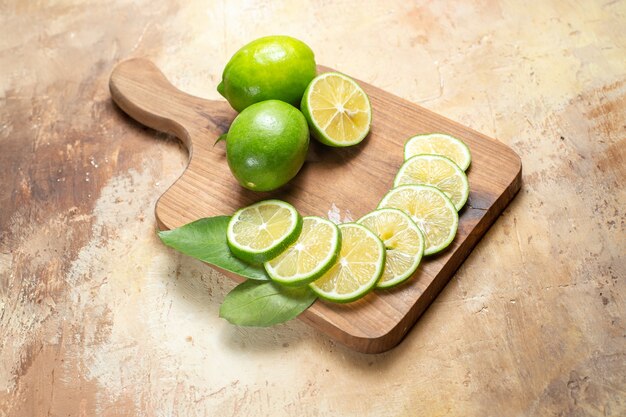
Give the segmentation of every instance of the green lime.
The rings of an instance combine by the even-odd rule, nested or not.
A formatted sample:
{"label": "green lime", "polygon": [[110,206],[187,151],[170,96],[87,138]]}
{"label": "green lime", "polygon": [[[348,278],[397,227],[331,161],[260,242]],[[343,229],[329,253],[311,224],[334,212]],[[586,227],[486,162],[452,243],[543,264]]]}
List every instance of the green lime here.
{"label": "green lime", "polygon": [[301,232],[303,219],[293,206],[281,200],[265,200],[239,210],[231,217],[227,227],[227,242],[233,254],[245,261],[255,263],[262,263],[277,256],[296,240]]}
{"label": "green lime", "polygon": [[218,86],[218,92],[227,99],[233,108],[239,112],[251,105],[258,102],[271,99],[281,100],[298,107],[301,98],[308,84],[316,76],[316,65],[313,51],[304,42],[288,36],[267,36],[253,41],[243,47],[234,54],[224,69],[221,82]]}
{"label": "green lime", "polygon": [[428,154],[441,155],[450,159],[458,165],[464,172],[468,168],[471,162],[471,154],[468,146],[461,140],[446,134],[436,133],[424,134],[414,136],[408,139],[405,145],[404,153],[405,161],[413,156],[421,154]]}
{"label": "green lime", "polygon": [[265,268],[269,276],[275,281],[285,285],[294,286],[307,284],[323,275],[335,262],[341,246],[341,234],[338,227],[329,220],[315,216],[303,217],[302,230],[297,240],[278,256],[264,263]]}
{"label": "green lime", "polygon": [[411,157],[404,162],[400,168],[394,180],[394,187],[406,184],[417,184],[430,185],[436,187],[445,193],[450,199],[458,211],[462,208],[468,198],[470,189],[467,177],[464,171],[451,160],[443,156],[439,155],[420,154]]}
{"label": "green lime", "polygon": [[372,117],[372,110],[369,98],[357,82],[344,74],[333,72],[328,72],[317,76],[308,86],[302,98],[301,109],[307,120],[314,138],[327,145],[337,147],[344,147],[358,144],[366,137],[370,130]]}
{"label": "green lime", "polygon": [[432,186],[424,185],[409,184],[395,187],[385,195],[379,204],[377,208],[397,208],[407,213],[423,233],[425,240],[424,255],[431,255],[439,252],[448,247],[455,237],[458,227],[458,214],[455,206],[441,190]]}
{"label": "green lime", "polygon": [[330,301],[345,303],[359,299],[373,289],[383,274],[384,269],[386,252],[382,241],[371,231],[362,225],[354,223],[346,223],[338,225],[342,236],[340,253],[336,261],[330,269],[319,278],[308,285],[321,297]]}
{"label": "green lime", "polygon": [[227,160],[231,171],[240,184],[244,187],[256,191],[271,191],[285,184],[295,176],[303,165],[307,153],[309,142],[309,132],[306,120],[299,110],[287,103],[276,100],[268,100],[253,105],[247,108],[236,117],[229,130],[226,137]]}
{"label": "green lime", "polygon": [[398,209],[388,208],[374,210],[363,217],[356,222],[362,224],[377,235],[384,243],[386,254],[385,267],[383,275],[377,284],[377,288],[390,288],[408,279],[416,270],[423,256],[425,240],[421,231],[409,216]]}

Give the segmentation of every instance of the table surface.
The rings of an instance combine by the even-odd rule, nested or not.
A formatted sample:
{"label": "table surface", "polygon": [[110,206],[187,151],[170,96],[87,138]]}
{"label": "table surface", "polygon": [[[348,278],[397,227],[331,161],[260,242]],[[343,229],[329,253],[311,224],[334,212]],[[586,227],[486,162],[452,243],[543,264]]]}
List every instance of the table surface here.
{"label": "table surface", "polygon": [[[626,246],[626,1],[573,2],[423,1],[290,2],[286,1],[11,1],[0,4],[0,404],[0,416],[323,415],[396,416],[428,415],[587,416],[626,415],[625,299]],[[523,188],[401,344],[387,353],[367,356],[342,347],[298,320],[267,329],[237,328],[218,318],[219,303],[235,283],[207,266],[165,248],[155,237],[154,202],[183,171],[188,156],[175,138],[140,127],[112,105],[107,84],[112,66],[135,55],[152,58],[177,87],[197,96],[219,99],[216,89],[225,62],[243,43],[277,31],[303,39],[314,49],[318,62],[338,69],[500,140],[522,156]]]}

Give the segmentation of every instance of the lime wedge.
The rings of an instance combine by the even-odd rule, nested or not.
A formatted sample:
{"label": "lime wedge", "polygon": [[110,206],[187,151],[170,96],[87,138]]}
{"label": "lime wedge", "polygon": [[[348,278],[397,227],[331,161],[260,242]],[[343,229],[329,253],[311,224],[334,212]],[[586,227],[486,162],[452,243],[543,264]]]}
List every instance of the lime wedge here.
{"label": "lime wedge", "polygon": [[374,287],[384,271],[385,255],[385,249],[381,240],[372,232],[365,227],[355,223],[346,223],[339,226],[342,236],[341,250],[337,260],[327,272],[309,285],[320,297],[331,301],[343,303],[353,301],[364,296]]}
{"label": "lime wedge", "polygon": [[262,263],[277,256],[296,240],[302,229],[302,218],[293,206],[283,201],[277,200],[265,200],[239,210],[232,216],[227,228],[227,241],[232,252],[241,259],[253,263]]}
{"label": "lime wedge", "polygon": [[458,214],[454,205],[444,193],[435,187],[424,185],[402,185],[388,192],[379,204],[378,208],[397,208],[410,215],[412,219],[424,234],[425,242],[424,255],[432,255],[446,248],[453,240],[458,227]]}
{"label": "lime wedge", "polygon": [[301,285],[306,284],[318,278],[330,268],[337,258],[341,245],[341,235],[338,227],[330,221],[316,216],[303,217],[302,230],[297,240],[278,256],[264,263],[264,267],[271,278],[283,285]]}
{"label": "lime wedge", "polygon": [[433,154],[445,156],[453,161],[464,171],[468,168],[471,162],[471,156],[469,148],[464,142],[450,135],[438,133],[415,135],[406,141],[404,151],[404,156],[405,160],[413,156],[420,154]]}
{"label": "lime wedge", "polygon": [[445,157],[437,155],[417,155],[406,160],[400,168],[394,180],[394,187],[406,184],[412,184],[431,185],[441,190],[448,196],[455,206],[457,211],[461,209],[467,200],[469,195],[469,185],[467,177],[464,171],[459,168],[453,161]]}
{"label": "lime wedge", "polygon": [[358,144],[366,137],[370,129],[372,114],[372,110],[368,96],[354,80],[345,75],[334,72],[328,72],[320,75],[313,79],[305,91],[301,103],[301,109],[307,120],[311,129],[312,136],[321,142],[329,146],[342,147]]}
{"label": "lime wedge", "polygon": [[377,284],[377,288],[389,288],[399,284],[409,278],[416,270],[422,258],[425,243],[422,232],[408,215],[398,209],[386,208],[376,210],[366,215],[357,221],[372,231],[382,240],[386,250],[386,257],[383,275]]}

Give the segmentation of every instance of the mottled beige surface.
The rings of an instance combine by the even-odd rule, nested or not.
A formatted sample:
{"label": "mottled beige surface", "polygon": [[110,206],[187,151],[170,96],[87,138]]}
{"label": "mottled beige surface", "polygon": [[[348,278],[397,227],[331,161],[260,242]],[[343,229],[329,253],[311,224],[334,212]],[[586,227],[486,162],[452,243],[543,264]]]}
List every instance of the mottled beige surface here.
{"label": "mottled beige surface", "polygon": [[[0,416],[228,416],[233,415],[486,416],[613,416],[626,415],[625,289],[626,263],[626,1],[591,2],[401,1],[178,1],[11,1],[0,4]],[[278,32],[304,39],[316,52],[317,60],[440,113],[506,143],[522,156],[524,187],[401,345],[384,355],[365,355],[347,351],[297,320],[271,329],[235,328],[217,317],[219,303],[234,284],[205,265],[165,249],[155,237],[154,202],[184,169],[186,155],[175,139],[141,128],[113,107],[106,86],[113,64],[130,56],[150,56],[180,89],[209,98],[219,98],[215,90],[224,63],[239,46],[255,37]]]}

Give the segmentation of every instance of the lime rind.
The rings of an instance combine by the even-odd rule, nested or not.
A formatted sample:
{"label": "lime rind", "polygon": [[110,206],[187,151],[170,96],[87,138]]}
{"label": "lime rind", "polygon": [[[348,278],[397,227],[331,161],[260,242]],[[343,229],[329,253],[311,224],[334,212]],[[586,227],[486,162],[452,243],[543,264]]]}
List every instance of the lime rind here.
{"label": "lime rind", "polygon": [[[409,215],[423,233],[426,240],[426,244],[424,252],[424,256],[432,255],[440,252],[449,246],[454,239],[458,229],[459,217],[456,208],[449,198],[441,191],[435,187],[427,185],[420,185],[410,184],[408,185],[402,185],[391,190],[385,195],[379,204],[377,208],[384,208],[391,207],[400,209]],[[429,242],[429,228],[439,226],[426,217],[413,212],[417,208],[417,204],[421,193],[425,194],[421,197],[427,197],[437,200],[443,204],[444,211],[441,213],[448,215],[442,220],[447,220],[446,227],[439,227],[443,230],[449,230],[445,239],[435,245]],[[398,193],[411,193],[413,194],[411,203],[409,207],[401,207],[390,205],[389,201]]]}
{"label": "lime rind", "polygon": [[[356,222],[367,227],[379,237],[385,246],[386,254],[385,269],[381,278],[375,287],[382,289],[394,287],[404,282],[412,276],[417,269],[420,263],[424,253],[425,239],[421,230],[410,217],[404,212],[395,208],[383,208],[372,211],[361,218]],[[377,226],[380,222],[374,222],[373,227],[368,227],[372,219],[385,215],[397,215],[407,226],[390,236],[387,231],[380,230]],[[419,249],[414,253],[399,253],[397,248],[388,247],[395,244],[394,240],[398,238],[399,234],[414,233],[418,236],[419,242]],[[410,263],[403,273],[394,275],[390,261],[391,259],[403,257],[405,261]]]}
{"label": "lime rind", "polygon": [[[406,141],[404,147],[404,159],[406,160],[413,156],[420,154],[435,154],[445,156],[452,160],[464,171],[468,169],[471,163],[471,153],[468,145],[461,140],[448,134],[440,133],[431,133],[427,134],[421,134],[413,136]],[[437,152],[436,153],[432,147],[427,151],[421,152],[416,152],[411,149],[419,141],[430,141],[435,138],[443,139],[454,146],[459,151],[460,155],[447,154],[441,151]],[[456,159],[455,156],[459,156]]]}
{"label": "lime rind", "polygon": [[[227,227],[227,242],[230,249],[236,257],[248,262],[259,264],[267,261],[277,256],[298,238],[302,228],[302,217],[292,205],[280,200],[264,200],[238,210],[231,218]],[[247,211],[252,210],[257,210],[264,205],[275,205],[288,211],[291,224],[284,234],[273,241],[272,245],[258,249],[253,248],[240,242],[234,230],[235,226],[240,220],[241,215]]]}
{"label": "lime rind", "polygon": [[[356,223],[345,223],[338,226],[342,234],[342,246],[340,254],[337,260],[328,271],[317,280],[310,283],[309,286],[320,298],[337,303],[347,303],[358,300],[370,292],[376,285],[383,273],[386,252],[383,242],[371,231],[364,226]],[[377,259],[370,261],[374,268],[368,280],[353,291],[349,293],[339,293],[336,291],[327,291],[320,287],[319,281],[330,279],[339,280],[336,275],[342,272],[337,269],[349,267],[349,263],[344,264],[342,256],[346,246],[351,246],[355,242],[350,242],[346,237],[346,228],[358,228],[364,236],[360,239],[364,240],[368,239],[373,242],[373,246],[377,254]],[[328,277],[328,274],[334,274]]]}
{"label": "lime rind", "polygon": [[[369,133],[372,121],[372,112],[370,98],[356,81],[347,75],[337,72],[327,72],[319,75],[312,80],[307,87],[303,95],[300,107],[309,124],[311,135],[320,142],[329,146],[336,147],[343,147],[352,146],[362,142]],[[367,104],[367,128],[355,139],[351,141],[338,141],[332,138],[325,132],[325,128],[320,126],[312,115],[312,111],[310,107],[310,97],[316,84],[329,76],[337,76],[347,81],[353,85],[357,91],[365,97]]]}
{"label": "lime rind", "polygon": [[[453,203],[457,211],[460,211],[467,201],[469,196],[470,191],[468,178],[464,171],[451,159],[442,155],[434,154],[419,154],[411,157],[404,162],[399,169],[394,180],[394,187],[409,184],[428,185],[433,186],[441,190]],[[443,182],[449,182],[453,176],[444,177],[438,183],[434,182],[420,181],[414,178],[410,178],[414,181],[406,181],[407,174],[406,173],[412,166],[420,161],[431,161],[433,160],[440,161],[449,167],[455,173],[454,177],[458,178],[461,183],[461,188],[454,191],[460,191],[460,195],[454,198]]]}
{"label": "lime rind", "polygon": [[[288,286],[299,286],[307,284],[315,280],[321,276],[331,268],[338,257],[341,246],[341,234],[339,229],[336,224],[326,219],[316,216],[308,216],[303,218],[303,230],[297,239],[292,244],[276,257],[264,263],[265,269],[271,279],[281,284]],[[311,236],[305,236],[305,229],[315,233],[321,227],[327,227],[332,233],[331,242],[331,246],[322,259],[315,259],[314,254],[307,252],[306,247],[298,248],[299,244],[304,245]],[[293,261],[297,262],[299,256],[308,256],[311,261],[315,260],[315,267],[305,273],[296,274],[287,277],[280,274],[279,270],[281,262],[288,262]],[[316,223],[310,226],[306,223]],[[304,253],[295,253],[300,251]]]}

